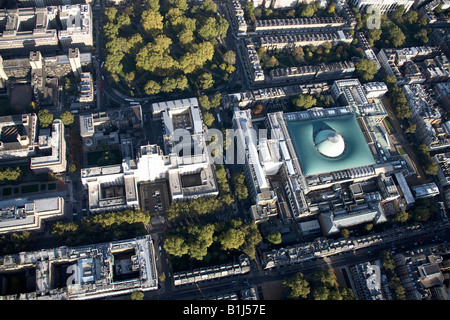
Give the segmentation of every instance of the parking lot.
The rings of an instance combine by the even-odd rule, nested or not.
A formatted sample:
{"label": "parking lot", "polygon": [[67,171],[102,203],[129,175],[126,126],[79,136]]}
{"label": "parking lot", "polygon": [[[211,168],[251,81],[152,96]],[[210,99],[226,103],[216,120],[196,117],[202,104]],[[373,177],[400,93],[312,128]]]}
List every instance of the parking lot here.
{"label": "parking lot", "polygon": [[166,182],[162,180],[162,182],[139,184],[139,193],[141,208],[141,210],[149,211],[150,214],[158,215],[165,212],[169,206],[169,201],[168,188]]}

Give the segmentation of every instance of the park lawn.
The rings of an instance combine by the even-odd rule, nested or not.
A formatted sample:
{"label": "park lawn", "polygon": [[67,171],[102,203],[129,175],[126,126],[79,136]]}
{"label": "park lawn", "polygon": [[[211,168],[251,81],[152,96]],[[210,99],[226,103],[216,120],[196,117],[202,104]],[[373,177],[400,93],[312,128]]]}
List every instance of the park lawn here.
{"label": "park lawn", "polygon": [[396,131],[392,123],[392,120],[388,117],[387,116],[384,120],[384,122],[386,126],[390,132],[392,134],[396,132]]}

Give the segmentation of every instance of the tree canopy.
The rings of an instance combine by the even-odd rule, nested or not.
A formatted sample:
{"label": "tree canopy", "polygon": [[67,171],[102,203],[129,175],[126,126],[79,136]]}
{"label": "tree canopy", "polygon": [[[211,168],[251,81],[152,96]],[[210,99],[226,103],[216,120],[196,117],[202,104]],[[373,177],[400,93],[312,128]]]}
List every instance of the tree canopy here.
{"label": "tree canopy", "polygon": [[51,230],[52,234],[64,240],[64,242],[71,246],[110,241],[114,239],[124,239],[147,233],[144,227],[150,222],[150,216],[148,211],[134,210],[124,210],[124,211],[101,213],[81,219],[81,223],[58,221],[51,226]]}
{"label": "tree canopy", "polygon": [[240,199],[242,200],[246,200],[247,199],[249,195],[248,193],[248,189],[245,182],[245,177],[243,173],[239,173],[233,174],[232,181],[234,188],[234,195]]}
{"label": "tree canopy", "polygon": [[73,124],[74,122],[74,116],[71,112],[67,111],[63,112],[60,117],[61,119],[61,120],[65,126],[69,126]]}
{"label": "tree canopy", "polygon": [[14,167],[16,168],[11,167],[8,167],[4,168],[0,168],[0,182],[5,182],[18,181],[22,176],[23,172],[21,168],[19,167]]}
{"label": "tree canopy", "polygon": [[254,223],[243,224],[241,220],[232,220],[227,223],[219,223],[195,224],[169,232],[165,237],[164,244],[164,249],[170,254],[176,257],[181,257],[185,255],[192,259],[199,260],[203,260],[208,253],[208,249],[215,243],[219,244],[221,249],[225,251],[237,251],[248,255],[250,259],[254,259],[255,246],[261,241],[261,237]]}
{"label": "tree canopy", "polygon": [[[106,8],[105,13],[105,23],[103,27],[105,60],[104,68],[115,82],[121,86],[127,85],[132,93],[152,95],[200,89],[205,90],[211,89],[215,82],[212,76],[211,69],[225,76],[234,71],[234,65],[235,59],[234,52],[227,52],[223,53],[216,39],[225,37],[229,26],[227,20],[217,14],[216,4],[209,0],[198,6],[188,7],[186,0],[165,0],[160,3],[156,0],[145,1],[144,7],[134,5],[130,8]],[[217,51],[217,61],[212,63],[213,57]]]}
{"label": "tree canopy", "polygon": [[411,116],[411,113],[408,102],[404,93],[400,87],[398,85],[394,84],[395,85],[392,85],[388,93],[388,95],[390,99],[393,106],[394,111],[397,117],[401,120],[405,119]]}
{"label": "tree canopy", "polygon": [[355,67],[357,73],[364,81],[368,81],[373,79],[378,70],[377,71],[377,66],[375,62],[373,60],[367,59],[361,59],[356,62]]}
{"label": "tree canopy", "polygon": [[303,274],[299,272],[293,276],[283,281],[282,284],[289,289],[288,298],[293,299],[306,299],[310,292],[310,287],[308,282],[305,278]]}
{"label": "tree canopy", "polygon": [[397,25],[393,24],[392,24],[388,27],[387,32],[387,37],[390,43],[395,47],[399,47],[403,45],[405,43],[406,37],[402,31]]}
{"label": "tree canopy", "polygon": [[41,127],[46,128],[50,126],[52,124],[53,120],[54,117],[52,113],[50,113],[48,109],[42,109],[38,112],[38,116],[39,122]]}
{"label": "tree canopy", "polygon": [[275,230],[272,230],[267,237],[267,239],[270,243],[275,244],[280,244],[282,242],[281,233],[279,231]]}
{"label": "tree canopy", "polygon": [[434,161],[427,146],[423,144],[422,144],[417,147],[417,153],[423,165],[424,170],[426,174],[431,175],[437,175],[439,168],[438,164]]}
{"label": "tree canopy", "polygon": [[28,251],[31,249],[32,245],[36,239],[36,233],[28,231],[24,231],[22,232],[16,232],[12,233],[4,234],[0,236],[0,254],[5,255],[18,253],[24,251]]}
{"label": "tree canopy", "polygon": [[298,97],[293,99],[293,104],[297,107],[303,109],[303,110],[308,109],[312,107],[316,104],[317,100],[316,98],[315,98],[311,95],[304,94],[300,94]]}

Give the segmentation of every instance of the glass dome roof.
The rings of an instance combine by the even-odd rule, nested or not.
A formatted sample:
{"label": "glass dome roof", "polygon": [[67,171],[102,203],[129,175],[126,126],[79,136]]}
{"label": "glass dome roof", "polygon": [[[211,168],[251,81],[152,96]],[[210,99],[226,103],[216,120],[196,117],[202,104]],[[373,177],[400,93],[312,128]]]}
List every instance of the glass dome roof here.
{"label": "glass dome roof", "polygon": [[318,152],[324,156],[330,158],[336,158],[340,156],[344,153],[346,146],[345,141],[342,135],[336,131],[330,128],[320,128],[314,135],[314,144]]}

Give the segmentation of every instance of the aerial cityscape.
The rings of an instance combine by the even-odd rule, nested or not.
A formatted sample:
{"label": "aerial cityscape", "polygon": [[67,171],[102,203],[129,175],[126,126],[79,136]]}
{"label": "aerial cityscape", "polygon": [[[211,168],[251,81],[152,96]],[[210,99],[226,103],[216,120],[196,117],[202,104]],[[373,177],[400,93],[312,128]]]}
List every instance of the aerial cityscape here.
{"label": "aerial cityscape", "polygon": [[[450,0],[0,0],[0,300],[191,300],[183,314],[213,316],[227,310],[229,315],[264,314],[263,301],[360,300],[450,300],[450,224],[447,213],[450,205]],[[195,302],[221,300],[253,301],[255,309],[196,309]]]}

